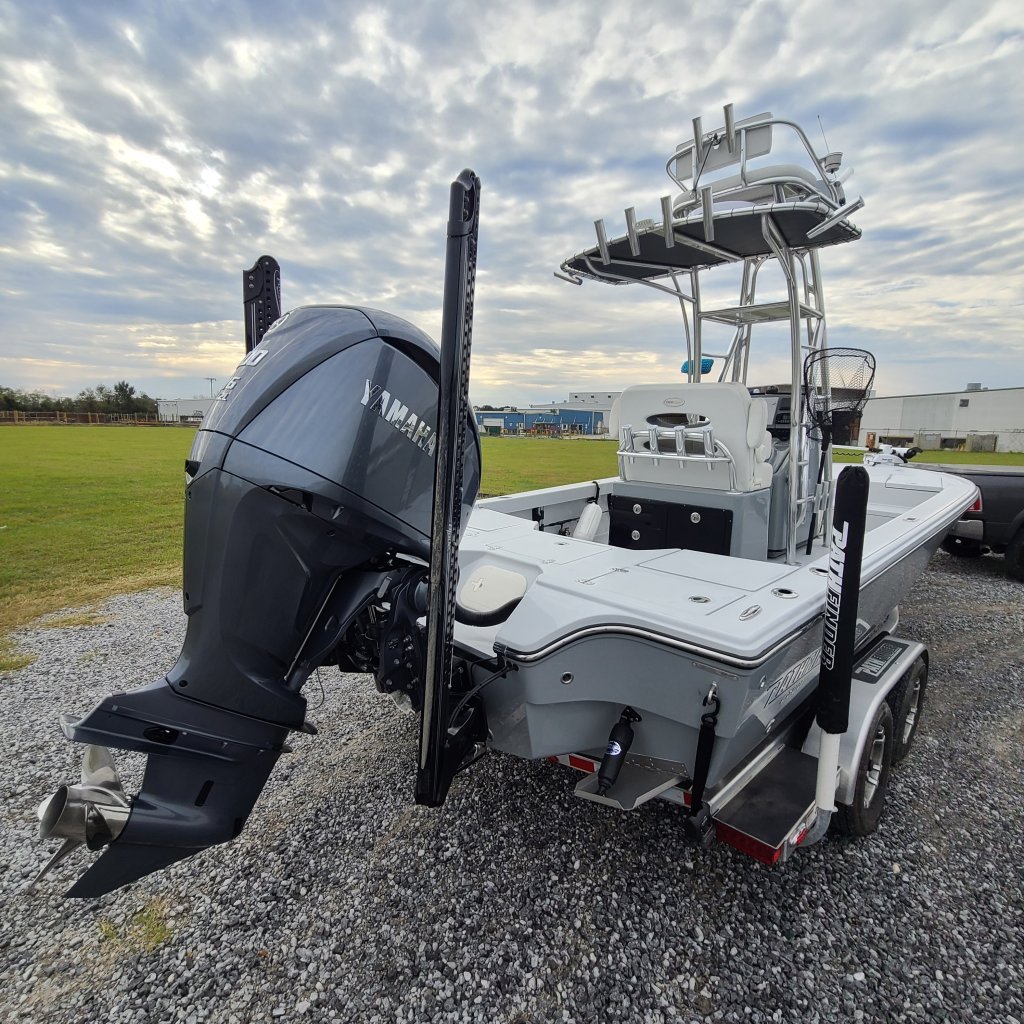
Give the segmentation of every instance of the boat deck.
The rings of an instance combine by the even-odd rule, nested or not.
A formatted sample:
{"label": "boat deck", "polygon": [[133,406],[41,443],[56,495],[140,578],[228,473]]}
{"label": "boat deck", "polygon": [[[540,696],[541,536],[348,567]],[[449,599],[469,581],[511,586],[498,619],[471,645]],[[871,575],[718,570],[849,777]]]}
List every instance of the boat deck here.
{"label": "boat deck", "polygon": [[[535,654],[569,635],[600,627],[636,628],[744,662],[756,660],[774,645],[818,616],[823,607],[829,552],[819,540],[808,555],[801,550],[795,564],[668,548],[637,550],[540,530],[527,514],[532,505],[552,505],[581,489],[579,484],[495,500],[503,510],[480,505],[474,509],[460,546],[460,574],[466,580],[480,565],[492,565],[521,574],[526,579],[526,595],[503,624],[485,627],[457,625],[457,641],[487,657],[497,643],[512,652]],[[925,544],[941,536],[964,503],[970,485],[960,479],[904,468],[872,467],[872,488],[864,562],[864,586]]]}

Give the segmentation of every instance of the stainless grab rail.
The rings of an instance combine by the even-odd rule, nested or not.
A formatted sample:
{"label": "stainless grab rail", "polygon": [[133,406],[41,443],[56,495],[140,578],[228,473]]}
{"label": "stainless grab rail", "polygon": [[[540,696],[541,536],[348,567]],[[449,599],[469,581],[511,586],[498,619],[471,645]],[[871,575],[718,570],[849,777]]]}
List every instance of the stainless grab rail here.
{"label": "stainless grab rail", "polygon": [[[618,454],[622,458],[659,461],[666,460],[677,463],[704,464],[710,473],[715,465],[728,465],[731,490],[739,490],[736,460],[726,445],[714,437],[711,424],[699,426],[682,425],[672,428],[652,426],[636,430],[630,424],[620,428],[620,443]],[[686,451],[687,441],[697,444],[701,450],[697,453]],[[663,451],[659,443],[664,440],[671,441],[674,450]],[[637,450],[636,443],[638,439],[647,444],[649,449]]]}

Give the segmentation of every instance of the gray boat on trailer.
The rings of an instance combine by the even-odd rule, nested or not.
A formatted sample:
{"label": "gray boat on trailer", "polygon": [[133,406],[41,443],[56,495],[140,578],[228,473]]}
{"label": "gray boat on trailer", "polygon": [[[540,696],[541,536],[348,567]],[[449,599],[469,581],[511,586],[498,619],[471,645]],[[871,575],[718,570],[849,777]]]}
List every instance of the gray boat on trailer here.
{"label": "gray boat on trailer", "polygon": [[[683,309],[686,381],[627,387],[613,407],[608,430],[619,438],[618,477],[479,501],[461,545],[462,599],[481,613],[491,590],[493,609],[520,598],[506,617],[487,626],[457,625],[456,641],[472,652],[499,651],[517,670],[483,692],[492,747],[529,758],[575,754],[574,763],[592,772],[576,789],[580,796],[627,808],[667,790],[685,790],[694,773],[699,730],[712,695],[718,700],[715,740],[705,783],[711,800],[749,766],[752,756],[771,757],[791,742],[818,682],[835,477],[830,459],[816,480],[822,438],[808,414],[804,368],[810,356],[829,352],[818,249],[860,238],[849,218],[863,201],[847,202],[839,178],[840,154],[817,155],[800,127],[767,114],[734,123],[727,107],[724,127],[708,134],[695,121],[693,138],[675,151],[667,168],[682,194],[661,198],[662,221],[638,221],[633,208],[625,210],[626,233],[611,240],[602,221],[596,222],[596,245],[564,261],[558,275],[571,282],[641,283],[673,295]],[[861,652],[898,625],[898,606],[974,493],[951,477],[915,470],[898,458],[867,468],[870,481],[856,640]],[[788,329],[791,375],[788,387],[748,388],[747,371],[755,335],[773,321]],[[595,782],[611,728],[625,704],[640,714],[625,763],[640,769],[599,795]],[[723,309],[702,303],[702,276],[731,263],[739,265],[740,301]],[[804,166],[772,162],[773,142],[786,133],[808,157]],[[840,802],[852,801],[858,758],[848,761],[839,783]],[[731,329],[718,354],[708,357],[709,326]],[[784,294],[762,299],[760,287],[774,270]],[[812,732],[800,744],[812,751],[817,738]]]}
{"label": "gray boat on trailer", "polygon": [[[377,687],[422,716],[415,800],[437,807],[455,778],[489,749],[563,762],[584,772],[575,792],[583,798],[627,810],[657,796],[683,806],[681,835],[705,843],[716,836],[767,862],[821,838],[831,821],[850,834],[870,833],[882,811],[890,766],[908,752],[918,725],[927,676],[927,651],[896,635],[899,604],[977,490],[958,477],[912,469],[899,452],[874,453],[865,467],[832,468],[829,440],[845,441],[873,379],[871,355],[828,347],[818,250],[859,238],[840,179],[841,154],[818,155],[799,126],[766,114],[736,122],[726,106],[723,128],[705,133],[699,119],[666,164],[678,193],[661,197],[659,222],[625,211],[625,234],[613,238],[598,220],[594,246],[564,261],[556,276],[572,282],[638,283],[672,296],[684,314],[685,380],[628,387],[611,410],[620,472],[611,478],[477,501],[481,446],[467,396],[480,187],[468,170],[452,184],[441,349],[413,326],[387,312],[353,307],[304,307],[280,317],[280,268],[266,256],[243,274],[248,352],[198,433],[187,463],[183,604],[188,623],[182,653],[165,676],[60,721],[66,738],[86,745],[81,781],[58,790],[39,807],[40,837],[64,840],[39,877],[81,845],[102,852],[68,894],[95,897],[239,834],[292,731],[315,734],[301,690],[318,666],[372,673]],[[788,338],[789,380],[774,386],[747,385],[753,339],[775,323]],[[142,787],[130,797],[118,778],[110,747],[147,755]],[[705,303],[702,279],[732,266],[740,295],[731,306]],[[798,157],[778,160],[787,138]]]}

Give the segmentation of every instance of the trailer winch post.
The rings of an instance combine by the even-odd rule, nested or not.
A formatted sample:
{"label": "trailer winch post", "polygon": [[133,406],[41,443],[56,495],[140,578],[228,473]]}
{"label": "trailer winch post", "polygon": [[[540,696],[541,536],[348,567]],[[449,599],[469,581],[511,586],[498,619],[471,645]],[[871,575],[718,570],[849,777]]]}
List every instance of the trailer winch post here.
{"label": "trailer winch post", "polygon": [[801,845],[808,845],[824,837],[834,811],[841,737],[848,730],[852,674],[856,644],[856,629],[870,476],[862,466],[848,466],[840,474],[837,481],[831,537],[816,716],[821,733],[816,782],[816,818]]}

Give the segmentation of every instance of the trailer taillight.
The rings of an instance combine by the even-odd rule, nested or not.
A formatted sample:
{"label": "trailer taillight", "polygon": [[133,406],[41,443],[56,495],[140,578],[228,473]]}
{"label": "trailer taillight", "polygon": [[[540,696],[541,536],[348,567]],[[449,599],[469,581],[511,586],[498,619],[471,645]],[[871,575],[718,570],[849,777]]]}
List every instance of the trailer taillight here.
{"label": "trailer taillight", "polygon": [[772,865],[778,862],[782,856],[784,843],[777,847],[773,847],[767,842],[745,834],[719,820],[716,824],[716,835],[718,839],[738,850],[767,865]]}
{"label": "trailer taillight", "polygon": [[966,511],[969,513],[979,513],[983,512],[983,502],[981,494],[979,492],[978,496],[970,507]]}

